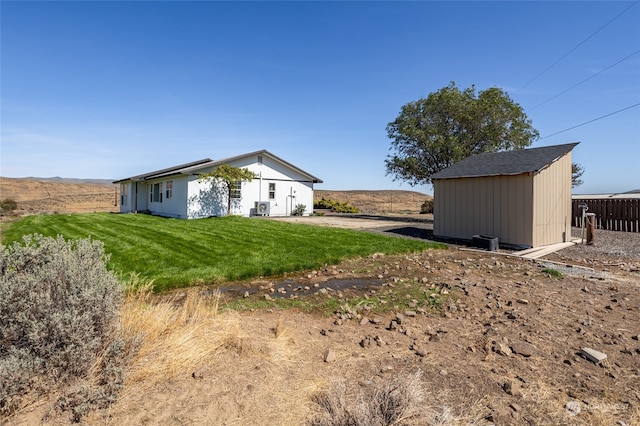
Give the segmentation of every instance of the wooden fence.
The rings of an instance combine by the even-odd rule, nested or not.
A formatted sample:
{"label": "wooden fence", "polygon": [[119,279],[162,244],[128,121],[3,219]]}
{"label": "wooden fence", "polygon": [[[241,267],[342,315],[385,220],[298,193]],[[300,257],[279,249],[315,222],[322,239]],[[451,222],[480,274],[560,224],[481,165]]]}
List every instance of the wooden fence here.
{"label": "wooden fence", "polygon": [[632,232],[640,232],[640,199],[572,199],[572,221],[574,226],[579,227],[581,226],[582,211],[578,206],[583,203],[588,206],[587,213],[595,213],[596,228],[610,230]]}

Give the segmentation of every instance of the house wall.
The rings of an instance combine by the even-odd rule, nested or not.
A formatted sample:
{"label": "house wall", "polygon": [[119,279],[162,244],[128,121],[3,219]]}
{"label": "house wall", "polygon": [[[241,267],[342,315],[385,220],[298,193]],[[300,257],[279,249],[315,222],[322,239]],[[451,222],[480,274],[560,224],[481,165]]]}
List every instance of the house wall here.
{"label": "house wall", "polygon": [[[146,181],[146,185],[139,185],[139,200],[143,196],[146,200],[147,210],[152,214],[166,217],[183,218],[187,218],[187,207],[186,203],[188,186],[188,176],[184,175],[179,175]],[[151,200],[151,192],[155,183],[162,183],[161,200]],[[172,192],[171,197],[167,197],[167,182],[172,182]]]}
{"label": "house wall", "polygon": [[533,247],[553,244],[570,240],[571,215],[571,174],[572,156],[570,152],[565,155],[534,176],[533,242]]}
{"label": "house wall", "polygon": [[[119,201],[121,213],[129,213],[147,210],[147,206],[148,188],[146,184],[142,182],[125,182],[120,184],[120,196]],[[123,203],[123,196],[126,192],[126,201]]]}
{"label": "house wall", "polygon": [[134,186],[132,182],[126,182],[120,184],[119,191],[119,211],[122,213],[128,213],[134,211],[135,199]]}
{"label": "house wall", "polygon": [[534,243],[532,234],[533,208],[533,177],[528,174],[512,176],[501,176],[434,180],[434,236],[471,240],[474,235],[484,235],[498,237],[500,243],[530,246]]}
{"label": "house wall", "polygon": [[[308,177],[273,159],[266,155],[262,155],[262,163],[258,163],[258,156],[239,159],[228,164],[235,167],[248,168],[258,177],[249,182],[242,182],[241,200],[233,200],[231,214],[247,216],[252,216],[256,214],[255,203],[259,201],[268,201],[270,205],[270,216],[288,216],[298,203],[306,206],[305,216],[311,213],[313,208],[313,182],[307,181]],[[227,206],[227,195],[226,190],[209,182],[200,181],[196,174],[188,178],[187,201],[187,218],[197,218],[226,215]],[[275,184],[275,192],[273,200],[269,198],[269,183]],[[202,173],[212,172],[203,168]]]}

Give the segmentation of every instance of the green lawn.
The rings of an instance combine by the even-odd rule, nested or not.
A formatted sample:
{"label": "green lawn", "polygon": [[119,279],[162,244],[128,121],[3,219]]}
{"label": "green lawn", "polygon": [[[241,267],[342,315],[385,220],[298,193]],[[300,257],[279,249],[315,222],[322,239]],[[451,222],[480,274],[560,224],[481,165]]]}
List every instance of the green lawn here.
{"label": "green lawn", "polygon": [[133,272],[154,280],[156,291],[198,284],[207,284],[280,274],[287,272],[316,268],[326,264],[334,264],[346,258],[364,256],[378,252],[389,254],[420,251],[430,248],[445,248],[442,244],[430,243],[351,230],[294,224],[253,218],[231,217],[190,220],[169,219],[139,214],[92,213],[84,214],[28,216],[2,229],[2,244],[20,241],[23,235],[38,233],[47,236],[63,235],[67,239],[91,238],[104,242],[106,252],[112,255],[108,266],[115,271],[126,274]]}

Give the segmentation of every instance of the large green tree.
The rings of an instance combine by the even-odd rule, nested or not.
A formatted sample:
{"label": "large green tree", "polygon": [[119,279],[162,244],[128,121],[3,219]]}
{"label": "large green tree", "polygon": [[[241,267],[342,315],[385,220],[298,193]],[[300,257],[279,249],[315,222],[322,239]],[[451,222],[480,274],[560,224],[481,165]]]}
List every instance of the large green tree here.
{"label": "large green tree", "polygon": [[227,194],[227,215],[229,215],[231,211],[231,203],[233,198],[232,196],[237,184],[240,182],[250,182],[254,177],[254,173],[248,169],[236,167],[226,164],[222,164],[215,168],[212,172],[199,175],[199,180],[211,181],[222,184]]}
{"label": "large green tree", "polygon": [[523,109],[499,88],[493,87],[477,93],[474,86],[461,90],[452,81],[450,85],[429,94],[426,98],[405,104],[397,118],[387,126],[388,137],[392,140],[390,150],[394,152],[386,157],[385,163],[387,175],[392,175],[397,179],[408,181],[411,185],[431,183],[431,175],[469,156],[482,153],[526,148],[539,138],[539,132],[532,126]]}

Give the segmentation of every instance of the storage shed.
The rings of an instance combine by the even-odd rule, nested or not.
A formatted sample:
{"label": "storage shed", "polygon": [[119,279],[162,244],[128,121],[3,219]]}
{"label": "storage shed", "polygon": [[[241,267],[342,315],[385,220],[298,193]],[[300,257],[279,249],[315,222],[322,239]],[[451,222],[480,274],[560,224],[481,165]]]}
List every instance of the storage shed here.
{"label": "storage shed", "polygon": [[519,246],[534,247],[569,241],[571,228],[572,150],[579,143],[572,143],[537,148],[482,154],[469,157],[433,175],[432,180],[434,188],[434,237],[471,240],[474,235],[497,237],[500,243]]}

